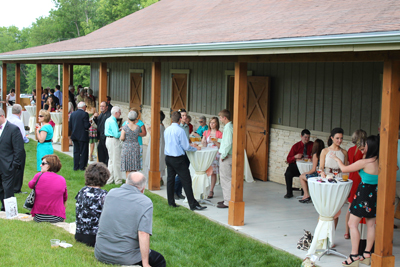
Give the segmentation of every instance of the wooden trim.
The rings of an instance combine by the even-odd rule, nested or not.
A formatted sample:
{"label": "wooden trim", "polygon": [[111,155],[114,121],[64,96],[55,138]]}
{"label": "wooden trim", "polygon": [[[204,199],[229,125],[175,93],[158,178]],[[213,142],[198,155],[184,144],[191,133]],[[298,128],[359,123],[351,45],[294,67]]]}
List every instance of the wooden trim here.
{"label": "wooden trim", "polygon": [[20,104],[20,97],[21,91],[20,80],[20,76],[21,72],[20,65],[19,63],[16,63],[15,68],[15,85],[16,103],[19,104]]}
{"label": "wooden trim", "polygon": [[261,54],[262,50],[258,51],[249,51],[247,55],[238,55],[198,56],[187,55],[177,56],[141,56],[123,55],[117,56],[68,59],[58,59],[6,60],[2,63],[40,64],[61,64],[66,63],[78,65],[82,64],[86,65],[92,63],[128,62],[137,63],[147,63],[156,61],[161,62],[238,62],[258,63],[279,62],[383,62],[386,60],[400,60],[400,50],[381,51],[365,51],[333,52],[316,52],[312,53],[307,51],[293,51],[276,54]]}
{"label": "wooden trim", "polygon": [[[224,94],[223,103],[225,103],[226,107],[229,108],[228,98],[229,90],[228,86],[229,82],[230,75],[231,76],[235,76],[235,70],[225,70],[224,85]],[[253,76],[253,72],[252,70],[248,70],[247,72],[247,76]]]}
{"label": "wooden trim", "polygon": [[231,198],[229,205],[228,224],[230,225],[237,226],[244,225],[244,210],[245,204],[243,200],[244,164],[244,154],[246,135],[247,109],[247,63],[237,62],[235,65],[234,106],[233,123],[233,137],[232,160],[232,173]]}
{"label": "wooden trim", "polygon": [[171,74],[187,74],[187,82],[186,101],[186,106],[185,108],[188,112],[189,108],[189,102],[190,86],[189,81],[190,83],[190,69],[170,69],[170,73],[169,84],[171,86],[171,90],[170,94],[171,98],[171,102],[173,102],[173,95],[172,78]]}
{"label": "wooden trim", "polygon": [[74,65],[72,64],[68,64],[69,68],[69,85],[73,85],[74,84],[74,80],[73,77],[74,73],[73,69]]}
{"label": "wooden trim", "polygon": [[150,166],[148,186],[150,190],[160,190],[160,180],[159,159],[160,137],[160,118],[161,96],[161,62],[153,62],[152,65],[151,90],[151,143],[150,162]]}
{"label": "wooden trim", "polygon": [[[5,101],[7,96],[7,65],[8,64],[4,63],[2,65],[2,75],[3,79],[2,90],[2,100]],[[3,104],[5,116],[7,116],[7,107],[6,103]]]}
{"label": "wooden trim", "polygon": [[62,83],[63,93],[62,99],[63,97],[63,101],[62,118],[63,116],[62,125],[62,131],[61,146],[61,150],[64,152],[69,151],[69,141],[68,130],[69,132],[68,118],[69,88],[70,82],[69,80],[70,76],[69,72],[70,68],[69,64],[64,63],[63,66],[63,79]]}
{"label": "wooden trim", "polygon": [[[37,95],[36,102],[36,120],[38,124],[39,122],[39,112],[41,109],[42,88],[42,65],[40,64],[36,64],[36,97]],[[35,136],[37,140],[37,138],[36,131],[35,132]]]}
{"label": "wooden trim", "polygon": [[399,114],[400,108],[398,104],[400,101],[400,61],[388,61],[384,62],[383,79],[380,140],[379,163],[379,174],[378,183],[379,193],[377,199],[376,231],[375,236],[375,252],[373,255],[373,266],[383,266],[387,267],[394,266],[393,245],[394,205],[395,199],[397,160],[397,148],[399,123]]}
{"label": "wooden trim", "polygon": [[99,104],[102,102],[106,102],[107,100],[107,63],[103,62],[101,62],[99,68]]}

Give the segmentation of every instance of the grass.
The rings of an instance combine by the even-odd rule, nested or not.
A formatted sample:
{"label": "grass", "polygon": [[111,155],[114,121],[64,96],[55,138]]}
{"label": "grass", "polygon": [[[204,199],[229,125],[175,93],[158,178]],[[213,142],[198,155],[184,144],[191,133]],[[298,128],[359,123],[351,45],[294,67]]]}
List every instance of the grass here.
{"label": "grass", "polygon": [[[153,235],[151,239],[151,248],[163,254],[166,259],[168,266],[254,266],[289,267],[302,265],[300,259],[288,253],[275,249],[270,246],[247,237],[216,223],[210,221],[204,217],[182,207],[175,209],[169,207],[165,199],[146,190],[146,195],[152,199],[154,205],[153,224]],[[1,266],[104,266],[95,259],[93,249],[75,241],[73,236],[62,229],[46,223],[25,222],[10,220],[0,220],[0,226],[3,233],[0,237],[0,250]],[[66,178],[69,196],[67,203],[67,222],[75,222],[75,195],[84,185],[84,173],[80,171],[74,172],[72,158],[61,153],[55,152],[60,158],[63,166],[59,174]],[[27,184],[36,173],[36,142],[31,142],[25,146],[27,157],[25,172],[23,191],[30,191]],[[49,240],[55,238],[74,244],[72,248],[64,249],[51,249]],[[27,212],[21,207],[27,195],[18,194],[17,199],[20,213]],[[115,186],[105,186],[105,190],[109,190]]]}

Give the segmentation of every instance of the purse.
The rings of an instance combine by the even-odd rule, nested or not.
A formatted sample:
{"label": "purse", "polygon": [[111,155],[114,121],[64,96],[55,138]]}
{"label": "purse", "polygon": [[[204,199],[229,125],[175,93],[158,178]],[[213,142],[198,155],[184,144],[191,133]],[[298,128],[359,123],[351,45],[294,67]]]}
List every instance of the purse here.
{"label": "purse", "polygon": [[304,236],[298,241],[297,245],[297,249],[303,250],[307,250],[309,249],[313,239],[312,235],[310,231],[304,230]]}
{"label": "purse", "polygon": [[35,199],[35,189],[38,182],[43,173],[38,177],[38,178],[32,190],[28,196],[27,197],[23,206],[23,208],[27,209],[27,210],[31,211],[33,207]]}

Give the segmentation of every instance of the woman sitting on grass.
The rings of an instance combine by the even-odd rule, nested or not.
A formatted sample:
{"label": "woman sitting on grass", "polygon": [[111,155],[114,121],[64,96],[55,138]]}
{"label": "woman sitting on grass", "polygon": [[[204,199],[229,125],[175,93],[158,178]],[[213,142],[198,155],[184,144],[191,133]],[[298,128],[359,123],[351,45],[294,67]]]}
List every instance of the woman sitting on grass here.
{"label": "woman sitting on grass", "polygon": [[48,222],[53,223],[62,222],[66,219],[65,208],[65,204],[68,198],[66,182],[64,178],[56,173],[60,171],[62,165],[58,156],[53,154],[42,157],[41,165],[41,172],[36,174],[33,179],[29,183],[28,185],[32,190],[36,183],[35,192],[35,201],[31,213],[34,218],[34,221],[39,222]]}
{"label": "woman sitting on grass", "polygon": [[105,164],[100,162],[89,165],[86,169],[85,174],[85,187],[82,188],[75,197],[76,201],[76,230],[75,239],[78,241],[93,247],[95,246],[96,238],[100,216],[103,208],[105,198],[107,194],[106,190],[101,189],[106,183],[110,176],[110,172]]}
{"label": "woman sitting on grass", "polygon": [[308,188],[307,179],[314,177],[318,177],[317,168],[319,168],[320,159],[321,151],[325,148],[325,144],[324,143],[321,139],[316,139],[313,145],[312,151],[311,156],[312,154],[312,160],[313,164],[312,169],[308,172],[303,173],[299,178],[304,192],[303,198],[298,202],[302,203],[308,203],[311,199]]}

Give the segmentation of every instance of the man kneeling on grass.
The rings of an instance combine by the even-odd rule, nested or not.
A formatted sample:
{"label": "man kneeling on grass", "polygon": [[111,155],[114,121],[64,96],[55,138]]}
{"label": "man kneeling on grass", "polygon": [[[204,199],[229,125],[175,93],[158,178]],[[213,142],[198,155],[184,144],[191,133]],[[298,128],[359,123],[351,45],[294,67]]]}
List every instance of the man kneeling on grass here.
{"label": "man kneeling on grass", "polygon": [[95,252],[95,256],[99,261],[110,264],[129,265],[134,265],[160,267],[167,266],[164,257],[159,253],[150,249],[150,236],[152,233],[152,225],[153,205],[151,200],[143,194],[146,183],[146,179],[144,175],[138,172],[131,172],[128,176],[125,184],[118,188],[111,189],[107,196],[106,196],[102,214],[99,223],[99,228],[96,239]]}

